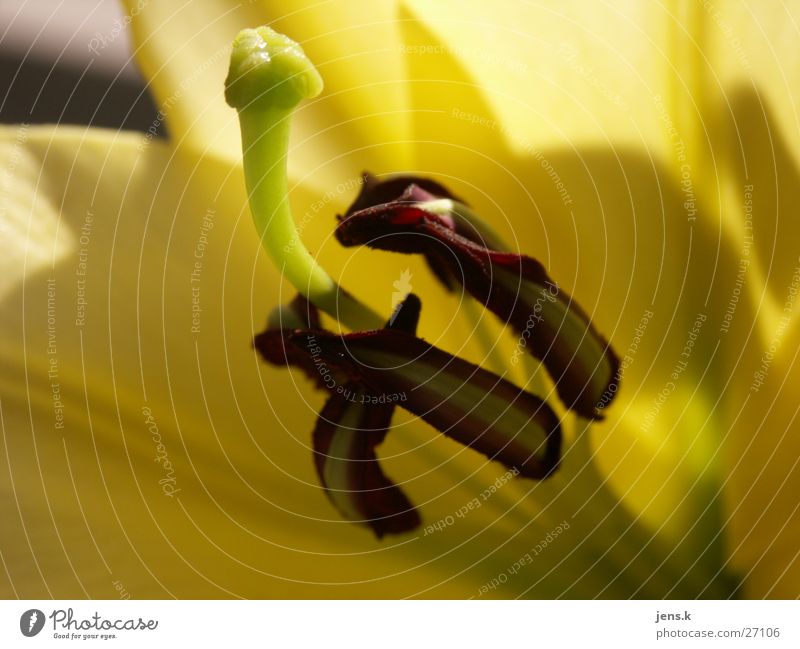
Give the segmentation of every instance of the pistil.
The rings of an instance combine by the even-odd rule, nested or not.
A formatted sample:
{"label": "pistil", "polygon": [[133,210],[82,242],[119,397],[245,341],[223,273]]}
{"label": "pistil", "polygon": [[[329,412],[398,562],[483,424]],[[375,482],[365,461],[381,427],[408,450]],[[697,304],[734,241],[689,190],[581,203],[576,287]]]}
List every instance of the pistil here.
{"label": "pistil", "polygon": [[352,329],[375,329],[381,327],[383,319],[342,289],[303,245],[293,219],[288,196],[287,163],[291,118],[295,109],[302,100],[313,98],[321,92],[323,85],[321,77],[300,46],[289,38],[264,26],[256,29],[244,29],[234,41],[225,94],[227,102],[238,111],[242,141],[245,179],[253,219],[263,245],[278,268],[297,290],[318,307]]}

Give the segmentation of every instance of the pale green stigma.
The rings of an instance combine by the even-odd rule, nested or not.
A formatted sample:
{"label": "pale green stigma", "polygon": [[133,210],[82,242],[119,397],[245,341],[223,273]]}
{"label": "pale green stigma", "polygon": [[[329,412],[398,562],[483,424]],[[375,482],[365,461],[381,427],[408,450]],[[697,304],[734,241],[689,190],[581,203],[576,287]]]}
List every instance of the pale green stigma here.
{"label": "pale green stigma", "polygon": [[261,104],[265,107],[293,108],[304,99],[312,98],[320,94],[323,88],[322,78],[298,43],[266,26],[262,26],[255,29],[245,29],[234,39],[228,76],[225,83],[225,96],[227,103],[238,110],[254,104]]}

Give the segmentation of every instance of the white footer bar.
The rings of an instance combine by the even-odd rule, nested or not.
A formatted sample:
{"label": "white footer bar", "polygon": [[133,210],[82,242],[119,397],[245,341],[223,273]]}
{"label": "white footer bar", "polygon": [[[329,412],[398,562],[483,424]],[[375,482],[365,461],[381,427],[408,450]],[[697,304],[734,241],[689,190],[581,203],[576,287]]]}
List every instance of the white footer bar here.
{"label": "white footer bar", "polygon": [[370,601],[113,601],[0,601],[0,647],[97,646],[154,648],[222,645],[233,649],[252,646],[279,647],[324,647],[330,649],[445,647],[471,648],[504,647],[539,649],[556,646],[621,647],[715,646],[720,647],[800,647],[800,602],[728,601]]}

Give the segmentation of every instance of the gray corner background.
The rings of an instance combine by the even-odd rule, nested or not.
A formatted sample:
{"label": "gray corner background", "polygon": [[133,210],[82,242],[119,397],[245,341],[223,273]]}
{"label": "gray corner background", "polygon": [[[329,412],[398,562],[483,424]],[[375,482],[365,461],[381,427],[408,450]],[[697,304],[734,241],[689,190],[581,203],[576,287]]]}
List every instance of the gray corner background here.
{"label": "gray corner background", "polygon": [[94,126],[146,131],[153,123],[157,112],[131,56],[130,34],[126,27],[123,10],[116,0],[0,0],[0,123],[48,123],[89,124]]}

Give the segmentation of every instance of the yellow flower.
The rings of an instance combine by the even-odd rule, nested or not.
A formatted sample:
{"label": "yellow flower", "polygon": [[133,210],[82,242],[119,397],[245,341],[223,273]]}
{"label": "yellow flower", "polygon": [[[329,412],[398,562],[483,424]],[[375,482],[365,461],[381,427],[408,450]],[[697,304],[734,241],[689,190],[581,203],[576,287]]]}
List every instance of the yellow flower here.
{"label": "yellow flower", "polygon": [[[241,3],[205,0],[175,5],[129,1],[137,52],[171,139],[72,127],[3,127],[0,145],[0,205],[5,245],[0,279],[3,461],[2,594],[23,597],[235,597],[708,596],[725,592],[712,578],[719,567],[742,580],[745,597],[797,597],[800,584],[796,405],[796,298],[800,274],[793,215],[798,143],[795,88],[797,8],[686,1],[658,5],[619,1],[611,6],[467,2]],[[459,302],[427,277],[422,260],[340,248],[332,239],[333,219],[355,197],[363,169],[379,174],[406,172],[435,177],[463,196],[520,250],[534,253],[580,302],[625,361],[621,388],[605,419],[578,436],[575,421],[560,473],[545,482],[506,480],[503,469],[405,416],[380,449],[385,467],[421,507],[420,533],[377,541],[367,530],[341,520],[316,482],[308,435],[323,399],[303,377],[260,364],[250,343],[271,308],[290,299],[290,290],[264,257],[246,205],[237,119],[222,97],[231,41],[240,29],[266,23],[300,42],[325,79],[326,92],[297,109],[290,151],[291,200],[303,240],[340,282],[381,314],[391,310],[393,283],[408,269],[416,292],[429,296],[420,335],[477,363],[487,354],[474,329],[479,317],[501,363],[514,355],[514,335],[504,337],[489,316],[459,316]]]}

